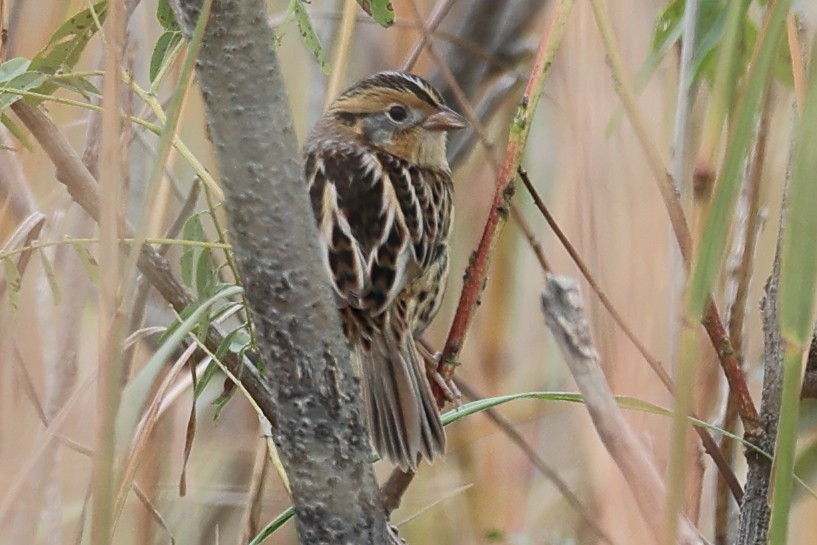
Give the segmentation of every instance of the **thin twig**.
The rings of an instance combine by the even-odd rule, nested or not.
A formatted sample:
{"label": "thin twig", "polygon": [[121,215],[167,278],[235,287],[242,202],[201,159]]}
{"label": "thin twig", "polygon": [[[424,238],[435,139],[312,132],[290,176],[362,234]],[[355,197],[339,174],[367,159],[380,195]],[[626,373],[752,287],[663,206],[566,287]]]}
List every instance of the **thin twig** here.
{"label": "thin twig", "polygon": [[[659,360],[653,356],[638,338],[615,307],[605,292],[601,288],[577,251],[566,236],[546,206],[531,182],[525,170],[520,168],[519,173],[524,184],[544,218],[566,250],[584,278],[597,296],[602,304],[617,324],[657,375],[670,394],[674,394],[675,388],[672,380]],[[741,485],[729,463],[707,429],[695,426],[694,428],[707,452],[713,460],[736,501],[740,504],[743,494]]]}
{"label": "thin twig", "polygon": [[[478,43],[436,28],[431,33],[434,38],[453,45],[472,54],[498,70],[511,72],[515,69],[505,60],[493,54]],[[421,25],[415,21],[395,17],[392,27],[422,31]],[[342,19],[342,15],[334,12],[311,11],[312,19],[331,19],[338,20]],[[355,23],[374,26],[378,24],[368,15],[355,15]],[[281,23],[276,19],[273,26]]]}
{"label": "thin twig", "polygon": [[403,65],[403,70],[411,70],[429,39],[429,35],[435,32],[439,25],[453,7],[457,0],[440,0],[435,6],[427,25],[422,25],[423,32],[419,40],[415,43],[413,48]]}
{"label": "thin twig", "polygon": [[340,25],[340,32],[337,38],[329,81],[325,93],[325,101],[324,108],[328,107],[330,103],[334,100],[339,93],[342,83],[342,79],[345,72],[348,61],[348,57],[355,28],[357,4],[355,0],[343,0],[343,6],[342,17]]}
{"label": "thin twig", "polygon": [[[740,226],[735,229],[733,255],[727,259],[727,269],[731,263],[733,272],[727,288],[726,320],[738,361],[745,366],[744,339],[749,293],[756,253],[756,248],[762,225],[760,209],[760,194],[763,170],[765,162],[769,123],[771,115],[772,95],[768,92],[760,115],[754,152],[749,163],[747,180],[736,213],[736,223]],[[716,490],[715,525],[715,545],[726,545],[731,542],[728,535],[731,517],[730,512],[731,505],[727,497],[726,483],[719,477]],[[723,419],[723,430],[735,434],[738,422],[738,413],[734,398],[728,397]],[[734,441],[726,440],[722,442],[722,451],[725,458],[733,464],[737,446]]]}
{"label": "thin twig", "polygon": [[646,346],[642,343],[636,334],[626,322],[595,278],[576,249],[558,224],[531,181],[526,170],[520,167],[519,175],[536,206],[578,269],[609,314],[656,374],[664,386],[672,393],[673,389],[672,380],[660,361],[650,353]]}
{"label": "thin twig", "polygon": [[[0,254],[5,253],[10,250],[18,247],[24,249],[20,253],[15,265],[21,278],[23,277],[33,252],[29,248],[33,241],[37,239],[46,221],[46,217],[42,214],[38,212],[33,212],[21,223],[0,250]],[[0,279],[0,297],[2,297],[6,288],[8,279],[4,274]],[[19,289],[18,285],[13,289]]]}
{"label": "thin twig", "polygon": [[[531,462],[559,491],[564,498],[576,511],[582,520],[600,540],[612,545],[613,539],[596,523],[597,515],[589,512],[569,486],[549,464],[542,458],[516,429],[513,424],[504,417],[494,408],[489,408],[481,412],[501,429],[506,436],[523,451]],[[464,395],[473,400],[484,398],[461,378],[455,378],[455,383]]]}
{"label": "thin twig", "polygon": [[[99,217],[99,200],[96,181],[54,123],[40,110],[20,101],[11,106],[15,113],[38,141],[56,167],[58,180],[64,184],[75,201],[96,221]],[[181,312],[195,300],[179,280],[173,275],[169,262],[150,245],[143,245],[140,250],[140,255],[137,265],[161,295],[177,312]],[[275,408],[272,404],[269,389],[255,368],[240,361],[236,354],[229,352],[224,356],[224,362],[241,381],[275,428]],[[216,351],[224,337],[212,326],[207,332],[206,345]],[[130,236],[131,227],[126,225],[124,236]]]}
{"label": "thin twig", "polygon": [[[434,43],[431,25],[427,26],[423,20],[416,0],[411,0],[410,5],[412,6],[417,24],[426,39],[426,49],[432,58],[446,83],[459,104],[485,151],[485,155],[495,177],[498,177],[501,166],[496,156],[496,146],[481,120],[480,114],[474,107],[443,58],[436,48]],[[522,232],[545,272],[549,271],[550,267],[543,248],[537,240],[536,236],[515,203],[510,202],[510,216]]]}
{"label": "thin twig", "polygon": [[542,38],[530,76],[512,124],[505,156],[497,183],[492,206],[487,219],[480,242],[465,273],[465,282],[442,356],[440,370],[444,378],[450,378],[453,374],[457,359],[484,286],[490,260],[499,232],[506,221],[508,208],[513,191],[512,181],[516,174],[530,129],[532,118],[542,92],[544,81],[561,40],[574,0],[563,0],[553,8],[548,28]]}
{"label": "thin twig", "polygon": [[516,204],[512,203],[510,211],[513,222],[521,231],[534,254],[543,272],[547,273],[552,271],[549,261],[546,256],[544,248],[537,238],[532,228],[524,217]]}
{"label": "thin twig", "polygon": [[412,481],[415,475],[414,473],[406,473],[398,469],[393,471],[388,479],[380,488],[380,492],[383,499],[383,506],[388,516],[390,514],[399,507],[403,495]]}

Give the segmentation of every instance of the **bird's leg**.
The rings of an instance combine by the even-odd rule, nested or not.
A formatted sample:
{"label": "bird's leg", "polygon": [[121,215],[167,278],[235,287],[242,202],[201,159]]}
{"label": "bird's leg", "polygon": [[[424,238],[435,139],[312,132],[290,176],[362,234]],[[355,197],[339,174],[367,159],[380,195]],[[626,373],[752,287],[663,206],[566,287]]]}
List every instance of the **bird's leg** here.
{"label": "bird's leg", "polygon": [[[446,379],[439,371],[439,365],[442,355],[441,351],[432,353],[424,343],[421,342],[416,344],[421,354],[426,365],[427,376],[434,390],[435,384],[442,397],[445,401],[459,405],[462,395],[452,379]],[[439,397],[437,397],[435,391],[435,395],[439,402]]]}
{"label": "bird's leg", "polygon": [[396,525],[392,524],[387,521],[387,529],[389,540],[390,545],[406,545],[407,542],[403,538],[399,537],[398,529]]}

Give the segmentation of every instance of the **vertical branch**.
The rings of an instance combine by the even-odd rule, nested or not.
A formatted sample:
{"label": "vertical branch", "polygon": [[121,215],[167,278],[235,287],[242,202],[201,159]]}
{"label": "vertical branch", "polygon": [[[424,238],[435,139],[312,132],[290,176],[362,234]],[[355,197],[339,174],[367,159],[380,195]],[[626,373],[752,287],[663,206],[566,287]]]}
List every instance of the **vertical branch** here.
{"label": "vertical branch", "polygon": [[687,178],[687,152],[690,138],[691,108],[693,69],[692,63],[694,47],[696,40],[696,27],[699,4],[698,0],[689,0],[685,5],[683,20],[683,35],[679,70],[678,91],[675,114],[672,150],[673,155],[672,164],[672,176],[677,189],[683,186]]}
{"label": "vertical branch", "polygon": [[[319,257],[318,236],[308,197],[283,78],[266,19],[264,0],[222,0],[213,3],[197,65],[197,77],[204,99],[210,132],[217,156],[233,248],[253,320],[259,349],[269,363],[267,379],[278,419],[273,438],[290,483],[301,542],[315,545],[340,543],[381,544],[387,541],[386,521],[369,457],[369,444],[361,398],[329,285]],[[188,40],[201,11],[201,0],[180,0],[177,17]]]}
{"label": "vertical branch", "polygon": [[324,108],[328,107],[340,92],[351,46],[352,37],[354,33],[357,10],[357,4],[355,0],[343,0],[343,8],[339,34],[332,62],[332,69],[326,91]]}
{"label": "vertical branch", "polygon": [[[727,288],[727,300],[726,319],[737,359],[744,367],[744,334],[749,292],[756,252],[757,239],[761,229],[760,194],[763,169],[765,162],[769,123],[771,115],[772,94],[768,93],[758,125],[758,133],[754,152],[749,165],[747,181],[736,216],[738,225],[735,230],[733,255],[729,259],[734,275]],[[724,479],[718,478],[716,495],[715,530],[716,545],[726,545],[729,541],[728,537],[731,504]],[[738,413],[734,398],[728,398],[723,419],[723,428],[727,431],[735,433],[738,425]],[[723,455],[733,462],[737,443],[727,439],[722,443]]]}
{"label": "vertical branch", "polygon": [[115,422],[121,394],[121,357],[120,344],[123,322],[120,310],[121,298],[120,284],[122,263],[119,243],[122,227],[123,178],[122,173],[123,159],[120,148],[120,136],[122,125],[119,113],[121,109],[121,80],[119,76],[125,45],[125,7],[123,3],[114,2],[109,5],[108,16],[104,27],[105,39],[105,73],[103,83],[103,101],[104,109],[101,125],[101,150],[99,162],[100,182],[100,238],[99,255],[100,275],[99,298],[99,350],[98,354],[99,376],[97,401],[99,413],[96,434],[96,452],[93,475],[93,513],[91,529],[91,544],[104,545],[110,542],[112,529],[112,510],[116,456],[115,449]]}

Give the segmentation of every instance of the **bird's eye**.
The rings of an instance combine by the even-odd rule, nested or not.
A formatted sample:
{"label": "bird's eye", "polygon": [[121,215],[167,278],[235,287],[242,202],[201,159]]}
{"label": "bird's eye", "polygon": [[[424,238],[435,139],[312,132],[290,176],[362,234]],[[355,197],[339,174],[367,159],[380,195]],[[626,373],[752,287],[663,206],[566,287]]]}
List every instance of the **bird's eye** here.
{"label": "bird's eye", "polygon": [[387,112],[388,117],[393,121],[397,123],[401,123],[405,121],[408,117],[408,111],[404,106],[400,105],[392,105]]}

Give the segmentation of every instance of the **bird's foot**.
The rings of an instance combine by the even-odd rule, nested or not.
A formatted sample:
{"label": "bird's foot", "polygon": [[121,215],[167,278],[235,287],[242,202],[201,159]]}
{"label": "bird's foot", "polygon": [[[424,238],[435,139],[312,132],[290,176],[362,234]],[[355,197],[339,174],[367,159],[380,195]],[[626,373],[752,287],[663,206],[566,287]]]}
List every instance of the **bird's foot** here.
{"label": "bird's foot", "polygon": [[426,359],[427,375],[430,381],[438,387],[445,401],[452,403],[459,406],[462,395],[452,378],[445,378],[439,370],[439,365],[442,355],[441,351],[430,355],[430,358]]}
{"label": "bird's foot", "polygon": [[390,545],[406,545],[407,543],[404,538],[399,537],[398,528],[394,524],[388,523],[387,526],[387,531]]}

